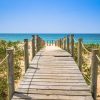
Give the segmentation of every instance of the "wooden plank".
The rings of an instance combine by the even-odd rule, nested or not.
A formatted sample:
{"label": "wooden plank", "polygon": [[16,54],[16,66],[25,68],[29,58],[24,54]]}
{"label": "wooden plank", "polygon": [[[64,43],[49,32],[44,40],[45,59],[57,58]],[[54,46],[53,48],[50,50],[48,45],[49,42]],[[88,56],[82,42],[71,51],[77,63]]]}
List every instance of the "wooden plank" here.
{"label": "wooden plank", "polygon": [[47,90],[43,89],[45,90],[41,89],[28,89],[30,90],[26,89],[20,89],[19,92],[15,92],[17,93],[30,94],[35,94],[48,95],[60,95],[73,96],[89,96],[92,94],[88,91],[83,91],[85,90],[81,91],[83,90],[80,91],[76,90],[74,91],[70,90],[72,91],[60,90],[53,90],[45,89]]}
{"label": "wooden plank", "polygon": [[[75,83],[73,82],[77,83],[76,82],[82,83],[80,82],[84,82],[86,81],[82,79],[80,80],[76,79],[72,80],[73,79],[67,80],[66,79],[64,80],[65,79],[61,80],[55,79],[57,80],[53,79],[49,79],[48,78],[46,79],[45,79],[41,78],[43,79],[39,78],[39,79],[34,78],[30,81],[32,82],[48,82],[61,83],[71,83],[69,82]],[[26,82],[26,80],[24,81],[23,79],[23,82]],[[31,80],[27,80],[29,81]]]}
{"label": "wooden plank", "polygon": [[19,87],[24,88],[33,88],[46,89],[64,89],[68,90],[69,88],[69,90],[73,89],[73,90],[77,88],[78,86],[79,89],[84,88],[85,88],[89,89],[90,88],[86,86],[88,85],[38,85],[34,84],[33,86],[33,84],[21,85],[21,83]]}
{"label": "wooden plank", "polygon": [[56,77],[66,77],[66,79],[70,77],[82,77],[82,78],[84,77],[80,74],[72,74],[74,73],[70,74],[52,74],[48,73],[50,74],[42,73],[43,74],[37,73],[39,74],[35,73],[35,75],[33,74],[27,75],[27,74],[23,76],[26,77],[30,77],[35,76],[33,77],[40,76],[47,76],[48,77],[49,76],[54,77],[58,76]]}
{"label": "wooden plank", "polygon": [[17,92],[13,98],[13,99],[17,98],[15,99],[24,99],[33,100],[31,99],[35,100],[39,99],[40,100],[40,99],[45,100],[93,100],[91,96],[70,96],[56,95],[48,95],[34,94],[35,95],[31,94],[26,95],[28,94],[17,94]]}
{"label": "wooden plank", "polygon": [[[33,82],[32,80],[31,85],[31,86],[35,85],[40,86],[83,86],[81,85],[86,86],[87,86],[87,84],[83,82],[82,83],[80,82],[81,83],[76,82],[72,83],[73,82],[65,83],[56,83],[44,82]],[[26,83],[24,82],[20,85],[26,86],[28,83],[27,81]],[[30,82],[29,81],[29,83],[30,83]]]}

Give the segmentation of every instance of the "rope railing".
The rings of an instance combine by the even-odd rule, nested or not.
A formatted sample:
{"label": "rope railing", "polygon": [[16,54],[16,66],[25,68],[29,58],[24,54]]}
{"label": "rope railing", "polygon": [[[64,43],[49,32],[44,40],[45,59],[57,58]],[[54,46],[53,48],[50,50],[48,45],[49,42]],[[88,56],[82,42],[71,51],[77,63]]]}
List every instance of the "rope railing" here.
{"label": "rope railing", "polygon": [[0,62],[0,67],[2,65],[9,55],[10,54],[6,55],[4,59]]}
{"label": "rope railing", "polygon": [[[88,75],[90,73],[90,69],[91,69],[88,65],[85,65],[85,66],[83,64],[81,66],[83,72],[82,73],[85,79],[85,78],[89,86],[91,82],[90,77],[88,77]],[[82,63],[84,61],[84,63],[86,63],[87,64],[88,63],[88,64],[91,64],[91,62],[89,61],[90,55],[92,52],[89,51],[85,46],[82,41],[81,43],[83,50],[85,50],[88,54],[84,54],[84,53],[82,53],[82,58],[83,60],[82,60]],[[87,73],[87,75],[84,74]],[[86,72],[84,73],[84,72]],[[81,52],[82,52],[82,51]],[[87,56],[86,55],[87,55]],[[87,61],[88,61],[88,62]],[[87,62],[87,63],[86,62]],[[85,68],[85,69],[84,69]]]}
{"label": "rope railing", "polygon": [[81,43],[83,48],[87,53],[91,54],[91,53],[84,45],[82,41]]}
{"label": "rope railing", "polygon": [[83,73],[81,74],[85,77],[83,78],[86,78],[90,85],[91,82],[89,78]]}
{"label": "rope railing", "polygon": [[100,63],[100,58],[97,54],[96,56],[97,58]]}
{"label": "rope railing", "polygon": [[[25,41],[20,47],[21,48],[23,48],[26,43]],[[20,50],[18,49],[19,50],[14,49],[14,53],[18,52]]]}
{"label": "rope railing", "polygon": [[75,37],[74,40],[75,42],[79,42],[78,41]]}

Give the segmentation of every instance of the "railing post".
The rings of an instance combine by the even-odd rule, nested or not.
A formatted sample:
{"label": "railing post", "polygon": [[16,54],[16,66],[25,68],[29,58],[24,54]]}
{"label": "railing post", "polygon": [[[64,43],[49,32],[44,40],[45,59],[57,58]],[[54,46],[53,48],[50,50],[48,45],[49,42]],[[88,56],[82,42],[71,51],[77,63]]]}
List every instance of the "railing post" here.
{"label": "railing post", "polygon": [[97,92],[97,81],[98,67],[98,60],[96,55],[98,54],[98,50],[97,49],[93,49],[92,51],[91,64],[91,89],[92,95],[94,99],[95,100],[96,100]]}
{"label": "railing post", "polygon": [[12,100],[11,99],[15,90],[14,81],[14,66],[13,62],[14,64],[13,59],[13,49],[8,49],[7,48],[6,53],[8,56],[7,60],[8,66],[8,74],[7,78],[8,90],[8,100]]}
{"label": "railing post", "polygon": [[44,46],[44,40],[40,40],[42,41],[42,49]]}
{"label": "railing post", "polygon": [[56,44],[59,48],[59,40],[57,40]]}
{"label": "railing post", "polygon": [[49,45],[50,47],[50,43],[51,43],[49,39]]}
{"label": "railing post", "polygon": [[59,48],[60,46],[60,38],[59,40]]}
{"label": "railing post", "polygon": [[42,47],[41,44],[42,42],[40,37],[39,42],[40,46],[39,49],[43,48]]}
{"label": "railing post", "polygon": [[29,61],[28,48],[28,39],[24,39],[24,44],[25,42],[24,47],[24,57],[25,61],[24,59],[25,63],[25,73],[26,71],[29,66]]}
{"label": "railing post", "polygon": [[59,48],[59,40],[57,40],[57,45]]}
{"label": "railing post", "polygon": [[62,37],[61,39],[61,49],[62,47]]}
{"label": "railing post", "polygon": [[48,45],[48,40],[47,42],[47,47]]}
{"label": "railing post", "polygon": [[50,41],[50,47],[51,45],[51,39]]}
{"label": "railing post", "polygon": [[43,41],[41,37],[40,40],[40,50],[43,46]]}
{"label": "railing post", "polygon": [[78,66],[81,72],[82,70],[82,39],[80,39],[82,38],[78,39]]}
{"label": "railing post", "polygon": [[55,41],[55,46],[57,46],[57,41]]}
{"label": "railing post", "polygon": [[74,56],[74,35],[71,35],[71,54],[73,58]]}
{"label": "railing post", "polygon": [[64,39],[64,50],[66,50],[66,36]]}
{"label": "railing post", "polygon": [[32,35],[32,59],[35,55],[35,35]]}
{"label": "railing post", "polygon": [[63,50],[63,38],[61,38],[61,47]]}
{"label": "railing post", "polygon": [[52,41],[52,47],[53,45],[53,39]]}
{"label": "railing post", "polygon": [[61,49],[62,42],[60,38],[60,47]]}
{"label": "railing post", "polygon": [[36,50],[38,53],[39,49],[39,38],[37,34],[36,36]]}
{"label": "railing post", "polygon": [[69,53],[69,36],[67,36],[67,50]]}
{"label": "railing post", "polygon": [[39,36],[39,51],[41,48],[41,38]]}

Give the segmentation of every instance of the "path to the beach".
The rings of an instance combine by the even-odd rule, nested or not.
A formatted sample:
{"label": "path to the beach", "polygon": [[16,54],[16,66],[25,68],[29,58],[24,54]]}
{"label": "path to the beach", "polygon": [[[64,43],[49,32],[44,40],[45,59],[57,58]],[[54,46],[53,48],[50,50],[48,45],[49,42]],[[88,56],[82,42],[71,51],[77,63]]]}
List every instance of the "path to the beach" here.
{"label": "path to the beach", "polygon": [[93,100],[91,95],[90,90],[83,77],[77,65],[74,60],[69,53],[64,50],[60,49],[59,47],[51,46],[47,46],[47,47],[39,51],[34,58],[30,64],[30,65],[21,82],[19,87],[15,93],[14,94],[12,100]]}

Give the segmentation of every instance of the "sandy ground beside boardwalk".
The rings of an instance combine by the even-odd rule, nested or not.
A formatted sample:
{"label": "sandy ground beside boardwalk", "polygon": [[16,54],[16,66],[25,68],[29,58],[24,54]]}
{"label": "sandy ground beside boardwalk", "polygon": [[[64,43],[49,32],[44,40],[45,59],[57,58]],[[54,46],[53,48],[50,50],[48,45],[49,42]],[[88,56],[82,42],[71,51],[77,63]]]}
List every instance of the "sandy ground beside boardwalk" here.
{"label": "sandy ground beside boardwalk", "polygon": [[[23,56],[20,61],[21,65],[21,67],[22,71],[20,80],[16,81],[15,86],[16,90],[17,89],[19,85],[21,80],[22,80],[23,76],[25,73],[24,58],[24,56]],[[32,42],[30,40],[28,43],[28,48],[29,58],[29,62],[31,62],[32,58]],[[24,45],[23,47],[24,43],[23,41],[20,45],[19,43],[19,47],[21,47],[24,51]]]}

